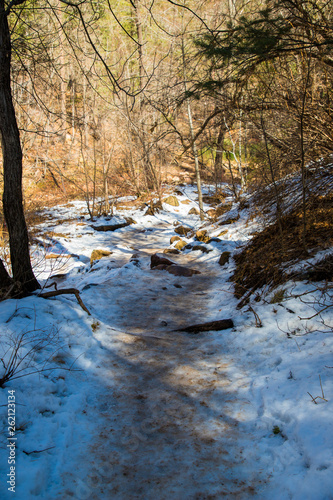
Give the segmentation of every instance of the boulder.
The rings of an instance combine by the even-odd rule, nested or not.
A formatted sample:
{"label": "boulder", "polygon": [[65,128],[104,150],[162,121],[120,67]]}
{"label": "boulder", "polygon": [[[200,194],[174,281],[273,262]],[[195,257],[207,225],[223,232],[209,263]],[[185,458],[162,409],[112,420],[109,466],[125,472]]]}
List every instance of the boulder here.
{"label": "boulder", "polygon": [[193,207],[192,207],[188,213],[188,215],[200,215],[200,212],[197,208]]}
{"label": "boulder", "polygon": [[178,207],[179,206],[179,202],[176,196],[171,195],[169,196],[163,200],[163,202],[172,206]]}
{"label": "boulder", "polygon": [[172,238],[171,236],[170,243],[171,244],[172,244],[177,241],[181,240],[182,239],[178,236],[173,236]]}

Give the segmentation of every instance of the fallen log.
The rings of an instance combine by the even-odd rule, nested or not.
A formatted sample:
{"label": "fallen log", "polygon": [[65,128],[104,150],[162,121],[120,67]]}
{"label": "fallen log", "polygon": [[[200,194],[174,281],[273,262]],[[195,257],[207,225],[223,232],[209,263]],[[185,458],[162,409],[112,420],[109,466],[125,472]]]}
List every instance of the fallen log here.
{"label": "fallen log", "polygon": [[192,333],[198,333],[208,331],[218,331],[227,329],[235,327],[234,326],[234,322],[230,319],[222,319],[224,320],[219,320],[208,322],[201,324],[193,325],[175,330],[176,331]]}
{"label": "fallen log", "polygon": [[74,288],[70,288],[66,289],[62,289],[43,293],[42,293],[37,296],[44,298],[49,298],[65,294],[73,294],[75,295],[78,302],[82,309],[90,315],[92,315],[91,314],[84,304],[81,298],[78,290]]}

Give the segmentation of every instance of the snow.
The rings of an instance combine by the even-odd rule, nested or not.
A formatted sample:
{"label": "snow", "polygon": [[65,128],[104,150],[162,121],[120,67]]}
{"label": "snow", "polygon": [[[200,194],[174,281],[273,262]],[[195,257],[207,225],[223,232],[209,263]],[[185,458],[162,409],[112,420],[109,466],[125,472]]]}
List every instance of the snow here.
{"label": "snow", "polygon": [[[218,240],[204,245],[210,252],[185,250],[178,255],[164,255],[174,262],[202,272],[191,277],[181,277],[150,268],[150,255],[169,247],[176,221],[197,230],[203,226],[199,216],[187,214],[197,203],[194,187],[186,186],[177,208],[164,203],[163,210],[153,216],[145,216],[141,209],[115,210],[112,219],[100,218],[97,225],[120,223],[131,216],[137,223],[114,232],[98,232],[93,229],[81,201],[47,210],[48,221],[40,225],[32,260],[42,285],[57,283],[58,288],[77,287],[90,316],[78,304],[74,295],[63,295],[47,300],[35,295],[19,300],[8,300],[0,303],[1,357],[7,364],[13,344],[20,338],[24,342],[18,354],[27,355],[20,371],[0,389],[2,434],[0,460],[0,498],[11,498],[9,487],[8,391],[15,390],[16,415],[15,444],[16,499],[211,499],[215,498],[306,499],[333,499],[333,448],[332,419],[333,371],[332,308],[313,318],[316,303],[324,299],[315,284],[289,282],[283,285],[284,298],[281,303],[270,302],[275,293],[263,289],[261,301],[250,304],[263,325],[257,328],[255,314],[248,307],[238,310],[230,278],[234,268],[232,258],[223,268],[217,264],[222,251],[237,252],[258,228],[259,222],[233,205],[231,212],[222,217],[240,215],[239,220],[227,226],[206,222],[205,227],[212,238],[227,230]],[[235,327],[229,330],[192,335],[176,331],[183,326],[232,317]],[[93,248],[113,252],[90,265],[90,258]],[[59,259],[47,259],[48,254],[59,254]],[[194,244],[194,236],[183,240]]]}

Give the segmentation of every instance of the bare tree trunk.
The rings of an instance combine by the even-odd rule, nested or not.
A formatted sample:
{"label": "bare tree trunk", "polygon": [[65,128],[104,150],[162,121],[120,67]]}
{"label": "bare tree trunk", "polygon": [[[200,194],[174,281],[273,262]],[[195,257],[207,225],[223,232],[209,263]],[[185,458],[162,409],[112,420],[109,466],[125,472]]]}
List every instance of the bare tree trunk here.
{"label": "bare tree trunk", "polygon": [[22,292],[31,292],[40,287],[33,273],[30,260],[28,235],[23,208],[22,183],[22,152],[15,112],[12,100],[10,76],[11,62],[11,46],[10,35],[4,1],[0,0],[0,131],[3,161],[4,181],[3,204],[4,214],[9,234],[11,263],[14,282],[21,282]]}
{"label": "bare tree trunk", "polygon": [[[198,157],[197,146],[195,140],[195,135],[194,131],[192,115],[191,106],[189,98],[186,99],[187,108],[187,112],[189,123],[191,140],[192,146],[191,146],[194,157],[195,162],[196,184],[197,182],[198,197],[200,213],[200,219],[203,220],[204,218],[204,214],[202,194],[201,181],[199,161]],[[187,84],[186,65],[185,54],[184,39],[182,36],[182,54],[184,86],[185,94],[187,91]]]}
{"label": "bare tree trunk", "polygon": [[187,99],[187,111],[189,122],[191,136],[192,146],[192,151],[194,156],[195,164],[196,181],[197,185],[200,214],[200,219],[203,220],[204,218],[203,201],[202,194],[201,181],[199,161],[197,147],[195,140],[191,108],[189,99]]}

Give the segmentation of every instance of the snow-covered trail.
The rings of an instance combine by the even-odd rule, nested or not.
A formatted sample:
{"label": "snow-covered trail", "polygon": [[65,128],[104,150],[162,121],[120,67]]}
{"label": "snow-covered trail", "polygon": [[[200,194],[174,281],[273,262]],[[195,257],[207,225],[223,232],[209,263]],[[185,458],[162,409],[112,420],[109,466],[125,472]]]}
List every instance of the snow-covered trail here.
{"label": "snow-covered trail", "polygon": [[[87,215],[84,202],[75,202],[46,211],[47,219],[40,227],[34,257],[34,269],[43,285],[58,284],[59,288],[77,288],[91,315],[84,312],[71,294],[46,300],[36,296],[0,302],[0,356],[7,362],[17,341],[24,336],[29,342],[19,352],[28,355],[22,378],[14,378],[0,390],[2,440],[0,444],[0,498],[13,498],[8,488],[8,391],[16,391],[16,498],[20,500],[69,499],[85,500],[212,499],[332,500],[333,439],[332,435],[333,381],[332,359],[333,345],[331,308],[312,319],[315,304],[322,300],[320,287],[304,282],[289,282],[276,290],[285,297],[276,302],[276,291],[263,289],[250,308],[238,309],[232,282],[228,281],[235,268],[234,255],[261,227],[246,211],[234,207],[216,222],[202,224],[197,215],[188,213],[196,206],[194,191],[186,188],[187,194],[179,197],[179,205],[174,207],[164,203],[161,211],[154,216],[145,216],[142,208],[120,209],[113,217],[99,218],[98,225],[122,224],[130,214],[137,223],[115,231],[97,231]],[[176,263],[202,272],[188,278],[149,268],[151,255],[166,249],[180,224],[192,229],[186,241],[189,245],[179,255],[163,254]],[[195,335],[177,331],[180,327],[231,317],[235,328],[217,332],[206,332]],[[206,229],[211,242],[202,245],[194,235],[198,229]],[[222,252],[230,252],[230,261],[221,267],[218,263]],[[105,256],[91,264],[94,250],[103,250]],[[231,217],[235,222],[225,225],[223,217]],[[261,320],[261,326],[255,319],[253,309]],[[309,302],[299,301],[305,294]]]}
{"label": "snow-covered trail", "polygon": [[[133,267],[133,279],[129,284],[127,274],[123,282],[120,273],[117,277],[94,287],[94,296],[89,295],[84,302],[104,327],[101,334],[96,329],[95,336],[107,351],[99,368],[104,375],[99,392],[94,398],[88,398],[89,410],[95,418],[100,430],[90,447],[92,470],[82,491],[85,498],[136,499],[180,499],[247,498],[253,495],[262,480],[260,469],[256,465],[254,437],[241,425],[251,413],[251,402],[242,396],[242,387],[247,385],[245,376],[224,353],[209,334],[191,335],[173,331],[178,327],[225,317],[222,310],[212,317],[212,303],[217,288],[216,259],[201,259],[201,252],[165,256],[180,264],[198,270],[202,273],[191,277],[177,277],[162,271],[149,269],[150,255],[166,246],[168,225],[161,224],[146,233],[132,229],[112,234],[112,240],[133,249],[137,262]],[[110,326],[109,333],[105,334],[106,325]],[[141,269],[137,276],[135,269]]]}

